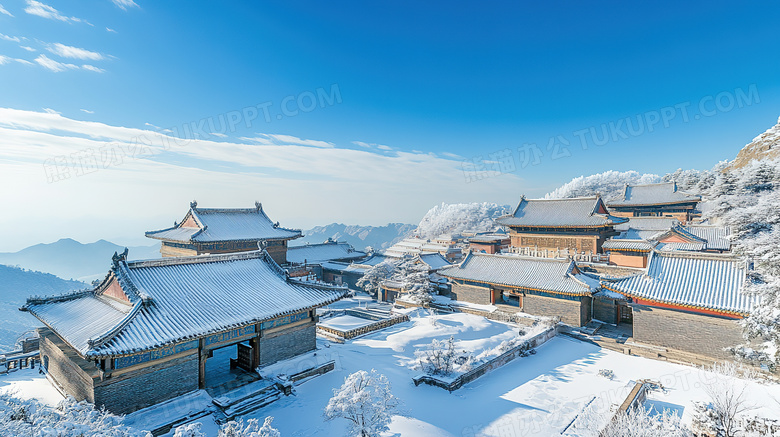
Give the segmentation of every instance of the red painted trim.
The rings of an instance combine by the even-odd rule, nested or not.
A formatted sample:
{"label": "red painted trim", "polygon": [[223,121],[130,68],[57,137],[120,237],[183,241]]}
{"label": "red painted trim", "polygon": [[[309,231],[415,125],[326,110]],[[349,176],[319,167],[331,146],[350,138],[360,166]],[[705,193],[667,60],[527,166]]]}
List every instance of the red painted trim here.
{"label": "red painted trim", "polygon": [[688,307],[678,305],[662,303],[649,300],[641,299],[632,296],[632,303],[654,307],[677,310],[693,313],[707,315],[713,315],[733,319],[741,319],[744,317],[712,310]]}

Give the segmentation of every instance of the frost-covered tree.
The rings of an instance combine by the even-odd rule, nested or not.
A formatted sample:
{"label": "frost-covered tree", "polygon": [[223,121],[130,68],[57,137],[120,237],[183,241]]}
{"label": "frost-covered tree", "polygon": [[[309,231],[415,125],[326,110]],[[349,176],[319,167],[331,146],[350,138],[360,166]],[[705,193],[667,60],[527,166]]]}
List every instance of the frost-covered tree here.
{"label": "frost-covered tree", "polygon": [[242,419],[235,421],[230,421],[222,425],[218,433],[218,437],[280,437],[281,435],[279,431],[272,427],[273,417],[269,416],[266,417],[262,426],[259,423],[258,419],[249,419],[245,427]]}
{"label": "frost-covered tree", "polygon": [[431,281],[431,274],[428,265],[418,261],[416,258],[407,258],[397,264],[389,279],[401,285],[401,289],[408,294],[413,299],[423,304],[431,303],[431,294],[436,290]]}
{"label": "frost-covered tree", "polygon": [[334,391],[334,395],[329,401],[324,411],[325,420],[340,418],[349,420],[349,435],[363,437],[375,437],[388,430],[390,421],[399,404],[397,398],[392,394],[389,382],[385,376],[377,373],[373,368],[370,372],[361,370],[349,375],[342,386]]}
{"label": "frost-covered tree", "polygon": [[757,407],[749,402],[747,394],[747,382],[754,378],[753,372],[743,366],[730,362],[718,363],[706,369],[707,381],[703,381],[702,387],[709,398],[709,403],[697,405],[697,422],[700,427],[709,427],[709,431],[716,431],[718,436],[727,437],[736,437],[742,434],[740,423],[741,416],[748,411]]}
{"label": "frost-covered tree", "polygon": [[70,397],[62,401],[55,407],[51,407],[34,400],[22,400],[13,394],[3,393],[0,397],[0,436],[32,436],[37,437],[64,436],[147,437],[151,437],[151,433],[134,429],[123,424],[123,418],[112,414],[104,410],[96,410],[93,404],[83,401],[79,402]]}
{"label": "frost-covered tree", "polygon": [[392,276],[399,261],[387,260],[372,267],[357,281],[356,285],[362,288],[367,293],[372,296],[377,296],[381,284]]}
{"label": "frost-covered tree", "polygon": [[417,363],[417,368],[430,375],[450,376],[453,372],[469,371],[474,360],[473,356],[465,351],[457,351],[455,345],[454,337],[451,336],[447,341],[441,341],[434,339],[430,345],[426,348],[415,352]]}
{"label": "frost-covered tree", "polygon": [[510,205],[501,205],[484,201],[483,203],[439,204],[430,209],[421,220],[415,233],[422,238],[429,239],[435,238],[443,234],[457,234],[467,231],[476,231],[480,232],[491,231],[497,228],[494,219],[506,214],[510,209]]}
{"label": "frost-covered tree", "polygon": [[[601,437],[692,437],[693,435],[680,421],[680,417],[669,410],[665,410],[659,414],[653,414],[652,411],[640,406],[624,412],[619,412],[600,434]],[[592,430],[597,432],[600,430]]]}
{"label": "frost-covered tree", "polygon": [[550,199],[589,196],[599,194],[605,199],[609,200],[622,195],[625,184],[647,184],[660,182],[661,178],[657,175],[653,174],[641,174],[635,171],[618,172],[612,170],[592,175],[577,177],[553,191],[547,194],[545,198]]}

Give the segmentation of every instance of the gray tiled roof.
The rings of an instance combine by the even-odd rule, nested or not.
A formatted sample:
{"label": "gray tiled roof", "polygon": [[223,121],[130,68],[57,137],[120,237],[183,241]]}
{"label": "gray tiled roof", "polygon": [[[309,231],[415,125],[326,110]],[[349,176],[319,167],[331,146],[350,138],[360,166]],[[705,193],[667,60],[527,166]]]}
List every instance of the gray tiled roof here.
{"label": "gray tiled roof", "polygon": [[575,274],[575,265],[573,261],[569,260],[538,258],[507,255],[492,255],[471,253],[458,265],[443,268],[438,271],[439,275],[449,278],[487,283],[576,295],[583,295],[590,294],[593,290],[584,279]]}
{"label": "gray tiled roof", "polygon": [[301,264],[305,261],[309,263],[320,263],[325,261],[338,260],[357,260],[366,257],[365,253],[360,251],[356,251],[352,245],[342,242],[329,242],[318,244],[310,244],[299,246],[292,246],[288,248],[286,260],[291,263],[297,263]]}
{"label": "gray tiled roof", "polygon": [[[301,231],[281,227],[273,223],[259,204],[257,208],[241,209],[220,209],[191,207],[184,219],[174,227],[156,231],[148,231],[145,235],[150,238],[183,243],[190,243],[197,242],[201,243],[229,241],[242,241],[284,239],[292,239],[301,237]],[[181,226],[191,217],[198,226],[197,228]]]}
{"label": "gray tiled roof", "polygon": [[629,219],[616,217],[608,214],[599,196],[562,199],[528,199],[522,198],[513,214],[500,217],[495,222],[507,226],[558,227],[603,227],[626,222]]}
{"label": "gray tiled roof", "polygon": [[720,311],[747,313],[761,301],[757,296],[745,294],[743,290],[747,269],[745,261],[730,255],[693,253],[671,253],[651,252],[647,269],[641,274],[613,281],[602,281],[602,286],[635,297],[666,303]]}
{"label": "gray tiled roof", "polygon": [[698,202],[702,199],[700,196],[678,190],[675,182],[641,185],[626,185],[623,192],[622,196],[609,202],[609,206],[640,206],[664,204],[670,204],[694,202]]}
{"label": "gray tiled roof", "polygon": [[[30,298],[24,308],[33,314],[85,357],[112,356],[127,354],[153,349],[324,305],[341,298],[346,292],[345,288],[313,285],[287,278],[283,270],[264,252],[257,251],[235,254],[172,258],[150,261],[129,262],[122,260],[117,261],[103,284],[94,290],[62,297]],[[129,304],[103,295],[106,286],[112,282],[117,277],[123,291],[130,299]]]}

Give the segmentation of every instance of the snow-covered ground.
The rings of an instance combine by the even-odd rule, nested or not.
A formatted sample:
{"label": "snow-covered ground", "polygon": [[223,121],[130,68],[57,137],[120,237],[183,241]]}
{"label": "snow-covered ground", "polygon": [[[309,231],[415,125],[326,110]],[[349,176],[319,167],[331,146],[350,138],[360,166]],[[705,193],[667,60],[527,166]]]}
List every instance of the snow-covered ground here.
{"label": "snow-covered ground", "polygon": [[[412,320],[342,344],[318,338],[317,362],[336,361],[336,369],[296,387],[295,396],[288,396],[249,415],[263,420],[266,416],[275,416],[274,425],[285,436],[344,436],[348,424],[342,419],[325,422],[322,413],[335,388],[340,387],[346,376],[355,371],[375,369],[389,378],[394,395],[402,401],[401,414],[393,418],[388,435],[423,436],[555,436],[568,427],[567,435],[587,436],[592,434],[571,428],[570,424],[588,407],[588,411],[605,411],[611,404],[622,402],[630,382],[642,379],[657,380],[666,388],[666,392],[651,392],[648,406],[678,411],[686,423],[690,422],[694,401],[706,401],[703,385],[710,381],[706,373],[695,368],[621,354],[564,336],[556,337],[538,348],[535,355],[519,358],[452,393],[429,385],[414,386],[411,378],[420,372],[409,367],[416,350],[430,344],[433,339],[446,340],[452,334],[464,348],[483,350],[494,346],[495,342],[517,328],[469,314],[430,315],[420,310],[411,311]],[[0,390],[15,389],[55,401],[58,395],[54,389],[42,390],[48,383],[35,370],[0,377]],[[749,383],[750,402],[758,408],[750,413],[772,418],[780,417],[780,386]],[[216,429],[211,418],[202,418],[205,431]],[[615,374],[612,380],[598,375],[600,369],[609,369]]]}
{"label": "snow-covered ground", "polygon": [[37,365],[35,369],[23,369],[0,376],[0,393],[13,393],[20,398],[25,400],[32,399],[36,399],[49,406],[55,406],[64,399],[58,390],[48,381],[44,375],[40,374]]}
{"label": "snow-covered ground", "polygon": [[373,320],[347,315],[341,315],[330,318],[321,320],[319,324],[320,325],[341,331],[347,331],[369,325],[374,322]]}

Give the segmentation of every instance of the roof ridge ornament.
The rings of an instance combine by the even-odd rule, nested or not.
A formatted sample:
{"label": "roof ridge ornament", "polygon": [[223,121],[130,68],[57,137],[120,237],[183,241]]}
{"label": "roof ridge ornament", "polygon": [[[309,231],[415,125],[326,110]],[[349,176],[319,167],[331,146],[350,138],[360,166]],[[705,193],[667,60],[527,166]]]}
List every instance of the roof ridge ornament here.
{"label": "roof ridge ornament", "polygon": [[258,201],[255,201],[255,207],[257,211],[262,211],[263,209],[262,203]]}
{"label": "roof ridge ornament", "polygon": [[190,202],[190,208],[193,209],[197,208],[197,202],[198,201],[194,200]]}
{"label": "roof ridge ornament", "polygon": [[120,255],[116,251],[112,257],[112,261],[114,266],[116,266],[121,262],[126,262],[129,251],[129,250],[126,246],[124,250]]}

